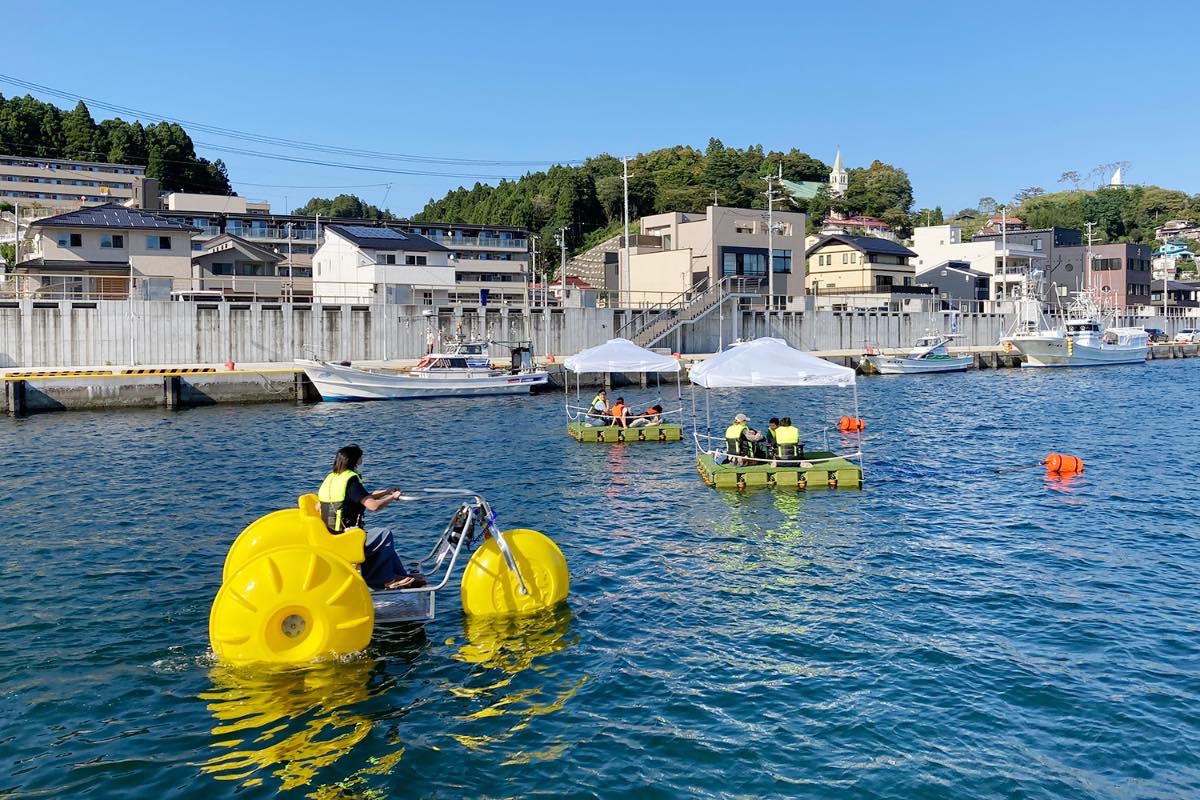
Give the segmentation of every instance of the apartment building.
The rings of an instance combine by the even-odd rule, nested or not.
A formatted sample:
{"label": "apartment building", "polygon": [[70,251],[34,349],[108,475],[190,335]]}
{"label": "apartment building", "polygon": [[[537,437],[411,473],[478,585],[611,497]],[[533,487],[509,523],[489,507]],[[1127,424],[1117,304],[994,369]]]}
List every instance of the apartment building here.
{"label": "apartment building", "polygon": [[[966,262],[972,270],[988,275],[992,301],[1020,297],[1022,286],[1032,271],[1045,269],[1047,254],[1044,242],[1021,242],[1010,235],[1006,240],[999,237],[986,236],[964,242],[960,225],[953,224],[934,226],[922,226],[914,229],[912,248],[914,255],[911,263],[919,273],[949,261]],[[1023,232],[1031,235],[1038,232]]]}
{"label": "apartment building", "polygon": [[[771,264],[774,308],[783,308],[804,303],[804,243],[806,214],[776,211],[770,218],[766,210],[710,206],[703,213],[673,212],[641,218],[641,234],[630,248],[629,287],[620,287],[627,303],[638,306],[641,298],[653,303],[656,296],[676,295],[727,278],[736,278],[741,290],[766,296],[768,289],[768,260]],[[769,220],[775,226],[772,235],[768,235]]]}
{"label": "apartment building", "polygon": [[178,220],[200,230],[192,244],[196,253],[202,252],[214,238],[229,234],[282,256],[276,271],[279,276],[305,279],[313,277],[313,257],[322,243],[327,225],[377,228],[415,234],[442,245],[455,272],[455,283],[443,301],[452,304],[479,305],[485,300],[490,304],[518,304],[523,303],[529,244],[527,231],[521,227],[331,218],[272,213],[268,203],[234,197],[176,193],[168,196],[163,216]]}
{"label": "apartment building", "polygon": [[144,166],[54,159],[0,154],[0,199],[20,205],[36,204],[49,209],[74,209],[82,204],[115,202],[153,208],[158,196],[158,180],[146,178]]}
{"label": "apartment building", "polygon": [[1140,244],[1112,243],[1108,244],[1093,245],[1089,248],[1079,248],[1075,256],[1082,263],[1090,250],[1090,279],[1091,289],[1103,298],[1105,305],[1122,310],[1150,304],[1152,300],[1152,252],[1150,246]]}

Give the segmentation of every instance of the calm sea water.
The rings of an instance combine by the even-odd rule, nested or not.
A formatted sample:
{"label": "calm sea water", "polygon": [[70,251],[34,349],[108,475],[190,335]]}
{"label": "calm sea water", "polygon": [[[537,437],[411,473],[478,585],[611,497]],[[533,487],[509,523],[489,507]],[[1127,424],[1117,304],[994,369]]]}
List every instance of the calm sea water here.
{"label": "calm sea water", "polygon": [[[579,446],[564,435],[560,397],[415,403],[210,408],[180,412],[71,413],[0,421],[0,574],[0,797],[378,797],[424,796],[683,796],[1171,798],[1200,795],[1200,500],[1197,489],[1199,362],[1180,361],[1093,371],[1010,371],[863,380],[859,391],[869,430],[864,491],[720,493],[700,483],[689,445]],[[569,605],[533,619],[484,624],[463,619],[454,591],[444,594],[439,619],[426,627],[380,629],[368,653],[343,663],[269,673],[240,673],[215,665],[207,651],[207,615],[227,545],[244,524],[318,486],[335,447],[352,439],[365,447],[368,484],[471,486],[492,498],[504,524],[539,528],[559,541],[573,572]],[[837,419],[840,398],[763,391],[715,396],[718,412]],[[413,553],[426,549],[451,509],[431,507],[384,514]],[[995,467],[1035,464],[1055,449],[1084,456],[1088,471],[1072,482],[1049,482],[1039,468],[996,474]],[[654,391],[627,390],[626,397],[653,400]]]}

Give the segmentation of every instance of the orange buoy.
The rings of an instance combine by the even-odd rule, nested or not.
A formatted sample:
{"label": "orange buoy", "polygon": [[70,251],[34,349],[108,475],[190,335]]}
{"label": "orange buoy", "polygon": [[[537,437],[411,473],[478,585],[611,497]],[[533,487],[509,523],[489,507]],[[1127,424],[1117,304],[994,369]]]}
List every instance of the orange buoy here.
{"label": "orange buoy", "polygon": [[225,366],[226,370],[233,371],[235,368],[235,362],[231,360],[225,362],[224,366]]}
{"label": "orange buoy", "polygon": [[842,416],[838,422],[838,430],[844,432],[861,432],[865,430],[866,424],[865,420],[859,418],[847,416]]}
{"label": "orange buoy", "polygon": [[549,363],[555,363],[555,358],[553,354],[548,354],[546,357],[546,362]]}
{"label": "orange buoy", "polygon": [[1084,469],[1084,463],[1082,459],[1076,456],[1058,453],[1050,453],[1043,462],[1049,472],[1064,475],[1070,475],[1082,473]]}

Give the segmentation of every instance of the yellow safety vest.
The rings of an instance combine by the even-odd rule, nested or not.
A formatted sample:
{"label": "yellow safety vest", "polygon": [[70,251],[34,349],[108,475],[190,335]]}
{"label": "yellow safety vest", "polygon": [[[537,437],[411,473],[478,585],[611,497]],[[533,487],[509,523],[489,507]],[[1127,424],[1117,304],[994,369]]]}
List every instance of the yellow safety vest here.
{"label": "yellow safety vest", "polygon": [[776,428],[775,433],[775,440],[777,445],[795,445],[799,443],[799,430],[794,426],[781,426]]}
{"label": "yellow safety vest", "polygon": [[725,433],[725,437],[727,440],[732,439],[739,439],[747,427],[747,423],[734,423],[728,427]]}
{"label": "yellow safety vest", "polygon": [[352,478],[362,478],[353,470],[348,469],[341,472],[331,472],[325,478],[318,491],[318,499],[320,503],[322,516],[328,528],[335,533],[339,533],[345,530],[342,519],[342,512],[348,484]]}

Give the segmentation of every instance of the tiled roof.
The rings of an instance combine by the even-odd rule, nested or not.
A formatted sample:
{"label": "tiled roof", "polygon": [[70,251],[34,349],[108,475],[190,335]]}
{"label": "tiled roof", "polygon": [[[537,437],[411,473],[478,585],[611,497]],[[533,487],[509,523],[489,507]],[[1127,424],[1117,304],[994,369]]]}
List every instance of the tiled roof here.
{"label": "tiled roof", "polygon": [[411,252],[442,252],[448,249],[423,236],[409,232],[402,232],[389,228],[353,225],[331,225],[324,226],[327,231],[332,231],[362,248],[382,250],[393,250]]}
{"label": "tiled roof", "polygon": [[872,253],[887,254],[911,257],[916,257],[916,253],[900,244],[891,240],[870,236],[857,236],[842,234],[835,234],[824,237],[808,250],[809,253],[815,252],[832,241],[836,241],[846,244],[863,253]]}
{"label": "tiled roof", "polygon": [[180,221],[137,209],[133,209],[114,203],[110,203],[97,206],[84,207],[74,211],[42,219],[31,223],[32,227],[44,226],[53,227],[78,227],[120,229],[194,231],[199,230]]}

